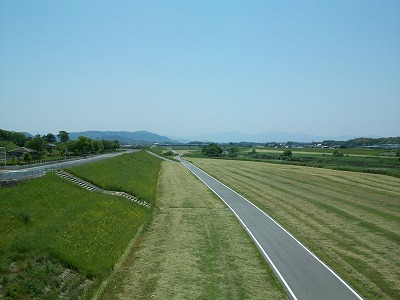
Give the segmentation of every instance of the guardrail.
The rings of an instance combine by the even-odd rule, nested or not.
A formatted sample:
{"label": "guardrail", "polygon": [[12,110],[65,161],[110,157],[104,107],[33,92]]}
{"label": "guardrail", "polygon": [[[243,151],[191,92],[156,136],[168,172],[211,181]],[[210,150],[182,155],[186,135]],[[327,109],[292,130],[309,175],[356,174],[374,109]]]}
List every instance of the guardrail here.
{"label": "guardrail", "polygon": [[65,160],[51,164],[46,164],[31,166],[31,169],[13,170],[7,168],[7,172],[3,167],[3,171],[0,170],[0,182],[9,181],[15,181],[40,177],[46,174],[46,172],[58,170],[75,165],[77,165],[97,161],[103,159],[108,158],[125,153],[134,152],[132,151],[123,152],[111,153],[103,155],[87,157],[76,159],[69,160]]}
{"label": "guardrail", "polygon": [[47,172],[52,171],[58,170],[62,166],[59,165],[55,166],[51,166],[44,168],[43,168],[36,170],[30,170],[28,169],[15,171],[5,172],[0,172],[0,182],[7,181],[16,181],[28,179],[36,178],[44,176]]}

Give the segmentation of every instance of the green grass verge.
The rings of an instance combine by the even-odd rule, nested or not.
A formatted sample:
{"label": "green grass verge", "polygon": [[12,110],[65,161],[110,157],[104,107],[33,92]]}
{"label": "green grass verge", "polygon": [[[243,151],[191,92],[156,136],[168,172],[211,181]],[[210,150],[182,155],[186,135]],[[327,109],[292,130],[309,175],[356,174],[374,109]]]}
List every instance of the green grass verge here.
{"label": "green grass verge", "polygon": [[373,174],[368,174],[268,163],[202,159],[191,159],[195,164],[238,192],[254,203],[273,217],[313,251],[364,296],[369,299],[400,299],[400,275],[398,271],[400,267],[400,182],[398,178]]}
{"label": "green grass verge", "polygon": [[[142,206],[123,198],[85,190],[74,184],[50,173],[41,178],[22,182],[17,186],[0,188],[0,299],[67,299],[90,298],[99,286],[104,286],[104,281],[121,261],[121,255],[125,255],[128,245],[132,245],[137,233],[149,224],[152,218],[152,212]],[[92,163],[89,169],[84,169],[88,181],[95,182],[109,179],[100,172],[106,169],[113,182],[126,183],[126,179],[138,181],[128,186],[127,191],[148,200],[154,200],[160,164],[158,159],[144,153],[138,153],[134,155],[124,155],[121,159]],[[113,190],[125,190],[117,186],[113,186]],[[151,192],[145,193],[146,188]]]}
{"label": "green grass verge", "polygon": [[[85,281],[88,286],[95,287],[97,283],[109,275],[121,255],[139,228],[150,214],[148,210],[123,198],[99,193],[89,192],[53,174],[49,174],[39,179],[21,182],[18,186],[0,189],[0,296],[14,298],[56,298],[67,290],[71,290],[69,296],[73,297],[74,293],[84,293]],[[74,285],[82,287],[80,291]]]}
{"label": "green grass verge", "polygon": [[253,242],[228,208],[203,184],[182,165],[178,163],[163,162],[157,194],[158,211],[150,227],[137,243],[120,270],[114,275],[102,299],[268,299],[287,299],[282,288]]}
{"label": "green grass verge", "polygon": [[160,159],[143,151],[121,155],[113,158],[97,162],[93,164],[87,164],[66,169],[71,173],[100,187],[107,190],[124,191],[150,203],[154,204],[156,199],[156,190],[161,161]]}

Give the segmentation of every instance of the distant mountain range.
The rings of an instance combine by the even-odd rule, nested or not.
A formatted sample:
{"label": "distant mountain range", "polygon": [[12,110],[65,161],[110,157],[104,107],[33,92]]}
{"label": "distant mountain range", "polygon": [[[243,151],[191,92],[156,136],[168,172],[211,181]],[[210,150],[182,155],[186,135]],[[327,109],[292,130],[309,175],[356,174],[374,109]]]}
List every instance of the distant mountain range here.
{"label": "distant mountain range", "polygon": [[[249,134],[235,131],[207,134],[195,136],[181,137],[168,137],[146,131],[136,131],[132,132],[124,131],[86,131],[84,132],[70,132],[69,136],[71,140],[77,140],[79,136],[84,136],[96,140],[96,139],[103,140],[117,140],[122,143],[127,144],[142,144],[165,143],[188,143],[193,141],[206,142],[226,143],[233,142],[253,142],[257,143],[276,142],[280,143],[289,141],[298,142],[321,142],[325,140],[346,141],[359,137],[351,135],[343,136],[321,136],[302,133],[292,133],[275,131],[256,134]],[[28,137],[33,137],[31,133],[23,132]],[[377,136],[363,136],[369,138],[377,138]]]}
{"label": "distant mountain range", "polygon": [[84,136],[90,138],[94,140],[98,139],[100,140],[104,139],[105,140],[117,140],[122,143],[129,144],[140,144],[163,143],[177,143],[177,141],[170,139],[170,138],[153,133],[145,131],[137,131],[133,132],[121,131],[87,131],[85,132],[70,132],[68,137],[72,140],[77,140],[79,136]]}
{"label": "distant mountain range", "polygon": [[248,134],[235,131],[231,131],[227,132],[217,133],[181,138],[173,138],[181,142],[197,141],[206,142],[217,142],[221,143],[238,142],[255,142],[259,143],[272,142],[285,142],[289,141],[298,142],[307,142],[328,140],[345,141],[352,139],[357,137],[355,136],[337,136],[333,137],[325,136],[320,136],[302,133],[296,133],[280,132],[276,131],[272,132],[268,132],[257,134]]}

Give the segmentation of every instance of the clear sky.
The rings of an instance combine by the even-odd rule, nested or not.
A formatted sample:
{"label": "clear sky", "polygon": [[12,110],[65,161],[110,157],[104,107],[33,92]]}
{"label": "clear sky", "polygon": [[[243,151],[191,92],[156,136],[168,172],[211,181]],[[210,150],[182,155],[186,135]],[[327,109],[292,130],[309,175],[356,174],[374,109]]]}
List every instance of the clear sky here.
{"label": "clear sky", "polygon": [[300,132],[326,136],[355,135],[400,136],[400,1],[381,0],[305,1],[224,1],[220,0],[142,1],[60,0],[56,1],[0,0],[0,129],[16,131],[27,131],[33,134],[65,131],[108,130],[144,130],[175,137],[236,130],[252,134],[273,131]]}

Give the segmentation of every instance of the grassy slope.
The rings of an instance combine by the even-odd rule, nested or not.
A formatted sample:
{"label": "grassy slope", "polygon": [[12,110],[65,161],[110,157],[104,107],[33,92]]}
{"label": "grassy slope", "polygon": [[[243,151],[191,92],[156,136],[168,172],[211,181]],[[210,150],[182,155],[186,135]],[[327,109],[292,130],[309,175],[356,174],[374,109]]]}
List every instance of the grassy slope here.
{"label": "grassy slope", "polygon": [[159,184],[157,203],[160,210],[149,229],[141,239],[119,273],[115,276],[103,298],[108,299],[129,299],[145,299],[152,297],[159,299],[285,299],[286,297],[282,289],[255,246],[229,210],[199,181],[183,166],[177,163],[163,163]]}
{"label": "grassy slope", "polygon": [[[44,276],[41,282],[36,282],[28,276],[38,276],[47,270],[39,271],[40,267],[52,261],[61,272],[66,272],[60,265],[74,269],[88,278],[101,279],[107,276],[144,220],[149,214],[147,210],[121,197],[116,197],[98,193],[89,192],[52,174],[48,174],[43,178],[21,182],[19,186],[0,189],[0,254],[0,281],[9,282],[2,287],[0,294],[19,289],[18,276],[25,276],[28,286],[25,291],[19,290],[19,298],[25,293],[31,296],[36,295],[40,298],[50,296],[44,293],[44,287],[35,292],[31,291],[51,279]],[[38,268],[32,270],[32,264],[37,264]],[[57,286],[50,286],[51,289],[57,289]],[[62,276],[53,273],[51,276]],[[38,260],[43,262],[38,265]]]}
{"label": "grassy slope", "polygon": [[[141,226],[151,220],[153,214],[145,208],[123,198],[87,191],[51,173],[42,178],[21,182],[19,186],[0,189],[0,299],[7,296],[14,298],[34,298],[59,299],[60,295],[69,299],[76,299],[89,290],[89,295],[111,271]],[[97,169],[95,162],[91,166],[92,172],[86,172],[87,179],[94,182],[104,180],[103,174],[96,171],[106,168],[108,176],[112,173],[114,181],[124,181],[126,177],[133,181],[131,174],[134,169],[138,183],[128,186],[130,192],[140,185],[143,189],[156,190],[160,164],[154,163],[154,157],[149,155],[141,156],[133,160],[131,156],[123,156],[126,159],[101,161],[101,167]],[[119,168],[114,172],[114,166]],[[149,174],[155,177],[149,179]]]}
{"label": "grassy slope", "polygon": [[314,168],[252,162],[197,159],[192,159],[196,164],[236,190],[271,215],[315,252],[369,299],[400,299],[400,233],[400,179],[379,175],[348,172]]}
{"label": "grassy slope", "polygon": [[113,158],[91,164],[87,164],[67,169],[71,173],[103,188],[103,189],[110,190],[124,191],[134,195],[139,198],[154,204],[156,197],[156,189],[161,159],[148,154],[144,151],[134,153],[126,154]]}

